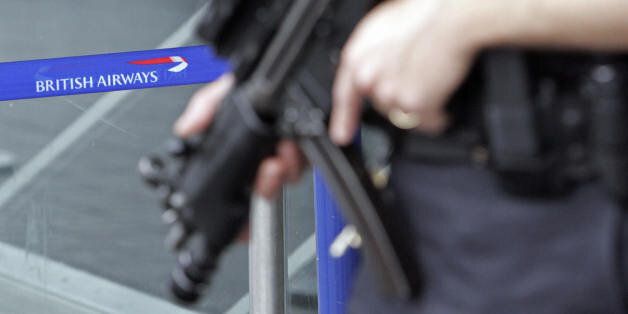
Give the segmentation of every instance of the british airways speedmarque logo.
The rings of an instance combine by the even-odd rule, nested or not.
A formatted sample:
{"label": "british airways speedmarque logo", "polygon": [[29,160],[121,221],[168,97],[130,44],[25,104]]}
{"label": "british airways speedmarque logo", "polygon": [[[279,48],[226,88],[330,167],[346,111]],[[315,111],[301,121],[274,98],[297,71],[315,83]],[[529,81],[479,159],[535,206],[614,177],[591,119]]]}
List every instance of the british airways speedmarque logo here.
{"label": "british airways speedmarque logo", "polygon": [[216,57],[208,46],[194,46],[153,50],[46,59],[0,63],[0,101],[16,99],[45,97],[148,88],[203,83],[212,81],[230,69],[226,61]]}
{"label": "british airways speedmarque logo", "polygon": [[[159,82],[160,78],[159,71],[154,70],[150,71],[139,71],[98,75],[94,75],[53,79],[38,80],[35,82],[36,92],[41,93],[79,90],[83,89],[121,87],[129,85],[133,85],[154,84]],[[176,64],[167,70],[168,72],[177,73],[184,71],[189,65],[188,61],[183,57],[179,56],[171,56],[167,57],[162,57],[131,61],[127,63],[134,65],[151,65]]]}
{"label": "british airways speedmarque logo", "polygon": [[167,71],[176,73],[180,72],[184,70],[188,67],[188,61],[184,58],[180,56],[171,56],[169,57],[159,58],[155,58],[144,60],[138,60],[129,62],[129,63],[139,65],[153,65],[158,64],[179,63]]}

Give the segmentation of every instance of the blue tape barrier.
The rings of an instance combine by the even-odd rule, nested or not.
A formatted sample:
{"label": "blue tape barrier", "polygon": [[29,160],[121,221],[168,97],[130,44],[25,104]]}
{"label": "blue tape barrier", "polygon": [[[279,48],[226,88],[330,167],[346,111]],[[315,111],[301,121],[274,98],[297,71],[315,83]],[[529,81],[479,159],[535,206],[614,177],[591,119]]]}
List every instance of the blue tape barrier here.
{"label": "blue tape barrier", "polygon": [[318,306],[319,314],[346,314],[348,302],[352,287],[353,279],[359,263],[359,252],[351,248],[341,257],[337,258],[330,256],[329,249],[335,239],[346,225],[345,221],[340,212],[340,208],[319,171],[315,171],[314,178],[317,257],[318,295]]}
{"label": "blue tape barrier", "polygon": [[93,93],[194,84],[211,82],[230,69],[227,62],[215,56],[209,47],[205,46],[186,47],[71,57],[0,63],[0,101]]}

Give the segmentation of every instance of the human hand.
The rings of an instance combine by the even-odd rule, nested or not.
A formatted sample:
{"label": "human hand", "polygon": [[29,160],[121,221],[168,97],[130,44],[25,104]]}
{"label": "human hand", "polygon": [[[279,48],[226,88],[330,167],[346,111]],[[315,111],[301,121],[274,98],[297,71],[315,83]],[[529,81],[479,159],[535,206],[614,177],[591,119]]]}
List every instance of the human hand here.
{"label": "human hand", "polygon": [[[351,139],[358,123],[362,96],[373,98],[378,110],[385,114],[396,108],[409,112],[420,114],[422,122],[419,127],[425,131],[437,132],[443,129],[447,121],[443,107],[445,100],[460,82],[469,67],[476,49],[472,44],[475,37],[469,28],[465,29],[466,19],[461,18],[459,4],[466,0],[393,0],[383,3],[368,14],[358,26],[345,47],[333,91],[334,105],[331,122],[331,136],[338,144],[347,144]],[[184,113],[175,124],[174,130],[177,135],[184,138],[201,132],[208,127],[217,108],[234,84],[233,75],[226,75],[205,87],[195,94]],[[305,161],[294,142],[283,141],[278,144],[276,155],[262,161],[255,184],[255,191],[268,199],[276,196],[284,181],[291,182],[297,180]],[[453,36],[461,34],[464,29],[465,37]]]}
{"label": "human hand", "polygon": [[[235,80],[232,74],[226,74],[216,81],[204,87],[195,94],[191,99],[186,109],[176,122],[174,128],[174,133],[181,138],[185,138],[203,132],[211,123],[213,117],[225,96],[226,96],[233,87]],[[275,155],[263,160],[258,170],[254,188],[255,193],[268,199],[272,199],[277,196],[284,182],[294,182],[299,179],[301,170],[304,165],[304,160],[298,148],[294,142],[288,141],[280,141],[277,147]]]}
{"label": "human hand", "polygon": [[449,97],[464,79],[480,46],[479,28],[473,25],[473,9],[480,4],[476,1],[454,0],[392,0],[383,3],[371,11],[357,26],[343,50],[334,85],[330,135],[337,144],[345,145],[350,142],[358,126],[363,97],[369,97],[374,103],[375,109],[385,116],[400,112],[418,117],[416,128],[426,133],[437,134],[446,128],[448,119],[444,106]]}

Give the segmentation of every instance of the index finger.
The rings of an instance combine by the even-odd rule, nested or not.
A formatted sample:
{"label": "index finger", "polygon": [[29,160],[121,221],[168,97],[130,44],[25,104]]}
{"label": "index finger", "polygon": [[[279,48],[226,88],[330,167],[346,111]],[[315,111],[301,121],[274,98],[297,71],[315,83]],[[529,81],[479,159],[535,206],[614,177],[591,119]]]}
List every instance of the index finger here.
{"label": "index finger", "polygon": [[346,63],[341,63],[337,71],[333,89],[333,103],[330,124],[330,137],[336,144],[345,145],[350,143],[358,127],[359,117],[361,110],[361,95],[358,90],[353,81],[353,76],[351,71],[348,67]]}

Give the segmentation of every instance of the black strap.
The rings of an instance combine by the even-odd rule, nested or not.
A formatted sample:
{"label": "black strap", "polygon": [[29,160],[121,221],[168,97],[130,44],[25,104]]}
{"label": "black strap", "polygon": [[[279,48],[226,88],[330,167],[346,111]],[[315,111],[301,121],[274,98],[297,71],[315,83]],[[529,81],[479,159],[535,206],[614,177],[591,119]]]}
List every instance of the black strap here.
{"label": "black strap", "polygon": [[508,172],[519,172],[523,169],[536,172],[539,166],[538,160],[540,153],[540,146],[537,131],[534,107],[530,99],[529,79],[523,54],[519,51],[511,50],[498,50],[486,54],[484,61],[485,96],[484,115],[484,123],[490,152],[492,157],[491,164],[497,171]]}

